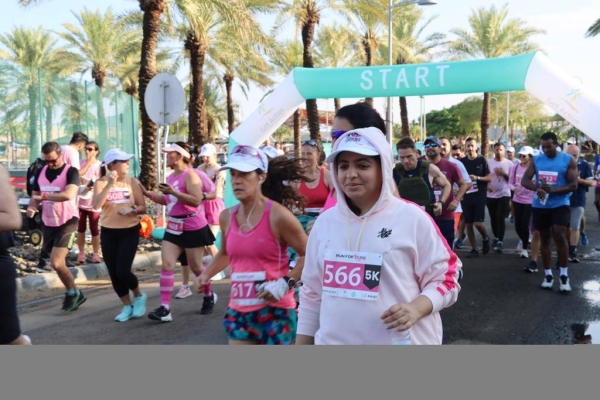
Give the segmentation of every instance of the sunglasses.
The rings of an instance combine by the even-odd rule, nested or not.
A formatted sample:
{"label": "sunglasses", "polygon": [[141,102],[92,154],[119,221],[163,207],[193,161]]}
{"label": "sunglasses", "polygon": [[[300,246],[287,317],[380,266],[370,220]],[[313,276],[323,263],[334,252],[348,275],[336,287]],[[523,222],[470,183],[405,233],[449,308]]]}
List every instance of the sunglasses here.
{"label": "sunglasses", "polygon": [[342,135],[348,131],[343,130],[339,130],[337,131],[333,131],[331,134],[332,138],[337,139]]}
{"label": "sunglasses", "polygon": [[58,161],[60,157],[58,157],[52,160],[45,160],[46,164],[51,165],[55,165]]}
{"label": "sunglasses", "polygon": [[85,151],[97,151],[97,149],[93,148],[87,148],[86,146]]}
{"label": "sunglasses", "polygon": [[518,158],[527,158],[528,156],[524,154],[522,154],[518,156],[520,157]]}
{"label": "sunglasses", "polygon": [[436,143],[428,143],[424,145],[424,148],[437,147],[438,147],[438,144]]}
{"label": "sunglasses", "polygon": [[303,141],[301,144],[302,146],[307,145],[315,147],[318,149],[319,148],[318,143],[314,140],[306,140],[308,141]]}
{"label": "sunglasses", "polygon": [[260,154],[258,150],[253,147],[244,145],[238,145],[240,146],[236,146],[232,151],[232,154],[240,154],[254,156],[258,158],[261,162],[261,165],[264,165],[263,159]]}

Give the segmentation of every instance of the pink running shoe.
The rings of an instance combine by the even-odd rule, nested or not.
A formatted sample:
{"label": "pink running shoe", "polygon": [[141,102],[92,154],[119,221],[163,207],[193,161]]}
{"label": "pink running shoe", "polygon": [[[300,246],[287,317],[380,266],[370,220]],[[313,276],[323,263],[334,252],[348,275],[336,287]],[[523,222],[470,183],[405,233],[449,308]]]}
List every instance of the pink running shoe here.
{"label": "pink running shoe", "polygon": [[77,262],[81,264],[85,263],[86,261],[86,257],[85,252],[79,252],[77,259]]}
{"label": "pink running shoe", "polygon": [[94,253],[92,257],[92,263],[100,263],[102,262],[100,257],[98,253]]}

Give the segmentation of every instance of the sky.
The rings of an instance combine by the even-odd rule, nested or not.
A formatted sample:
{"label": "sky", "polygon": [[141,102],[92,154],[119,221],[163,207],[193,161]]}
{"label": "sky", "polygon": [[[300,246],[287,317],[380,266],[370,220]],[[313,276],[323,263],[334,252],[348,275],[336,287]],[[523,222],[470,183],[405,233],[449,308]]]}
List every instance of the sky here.
{"label": "sky", "polygon": [[[468,29],[468,18],[472,10],[494,4],[499,8],[508,3],[509,11],[508,18],[521,18],[529,26],[545,30],[547,34],[534,36],[532,40],[540,46],[552,62],[572,76],[577,77],[593,92],[600,96],[600,36],[591,39],[584,36],[589,26],[600,17],[600,0],[514,0],[510,1],[472,0],[439,0],[437,5],[423,7],[426,16],[438,16],[425,33],[438,32],[447,33],[450,40],[454,36],[448,32],[453,28]],[[88,0],[75,2],[71,0],[58,0],[46,1],[37,6],[27,9],[17,6],[17,0],[3,0],[3,6],[0,15],[0,33],[7,33],[15,26],[37,27],[41,25],[47,29],[60,30],[62,22],[76,23],[71,10],[77,12],[85,7],[91,9],[112,7],[116,13],[139,8],[137,0]],[[247,100],[238,87],[234,91],[234,99],[240,106],[241,119],[245,118],[257,108],[265,91],[252,87]],[[424,103],[426,112],[449,107],[463,100],[467,95],[426,96]],[[408,98],[409,120],[418,119],[421,111],[419,97]],[[319,109],[333,111],[334,107],[332,99],[318,101]],[[385,112],[385,99],[379,97],[375,102],[375,107],[383,116]],[[327,24],[336,17],[331,13],[325,13],[321,19],[321,24]],[[264,28],[270,28],[274,18],[261,18]],[[396,101],[393,118],[395,122],[399,121],[399,108]],[[342,99],[342,105],[353,103],[358,99]],[[293,35],[291,23],[284,35]],[[278,81],[284,80],[281,76]]]}

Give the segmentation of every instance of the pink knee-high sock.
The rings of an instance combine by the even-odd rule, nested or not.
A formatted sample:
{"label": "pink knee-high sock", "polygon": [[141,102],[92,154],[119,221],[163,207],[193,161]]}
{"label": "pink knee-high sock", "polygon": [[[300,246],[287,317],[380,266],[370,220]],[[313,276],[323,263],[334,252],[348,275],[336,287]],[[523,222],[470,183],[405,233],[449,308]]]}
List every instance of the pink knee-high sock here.
{"label": "pink knee-high sock", "polygon": [[170,310],[170,303],[175,281],[174,276],[174,271],[170,271],[162,270],[160,276],[159,283],[160,289],[161,305]]}
{"label": "pink knee-high sock", "polygon": [[[210,279],[204,290],[203,295],[206,297],[210,297],[212,293],[211,288]],[[200,272],[195,271],[191,271],[195,274],[196,277],[206,270],[206,266],[202,265],[201,270]]]}

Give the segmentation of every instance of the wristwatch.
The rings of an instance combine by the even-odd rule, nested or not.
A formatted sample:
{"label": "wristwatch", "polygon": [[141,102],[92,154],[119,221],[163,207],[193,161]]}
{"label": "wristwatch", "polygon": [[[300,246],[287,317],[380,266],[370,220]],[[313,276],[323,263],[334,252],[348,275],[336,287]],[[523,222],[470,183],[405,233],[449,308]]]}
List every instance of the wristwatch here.
{"label": "wristwatch", "polygon": [[288,276],[284,276],[283,279],[287,282],[289,289],[293,289],[296,284],[296,280]]}
{"label": "wristwatch", "polygon": [[205,200],[206,200],[206,196],[207,198],[206,193],[203,193],[202,195],[202,199]]}

